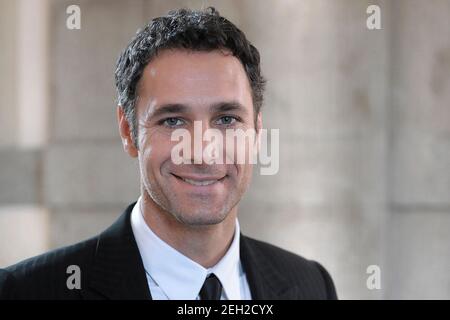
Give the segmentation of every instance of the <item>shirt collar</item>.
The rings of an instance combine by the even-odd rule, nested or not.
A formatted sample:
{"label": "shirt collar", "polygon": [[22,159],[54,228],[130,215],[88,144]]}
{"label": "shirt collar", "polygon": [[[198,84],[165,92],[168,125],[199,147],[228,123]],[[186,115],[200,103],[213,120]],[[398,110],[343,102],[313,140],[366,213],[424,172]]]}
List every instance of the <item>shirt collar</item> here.
{"label": "shirt collar", "polygon": [[145,269],[169,299],[178,300],[195,300],[206,278],[210,273],[214,273],[221,282],[225,294],[227,299],[240,299],[240,256],[239,252],[240,232],[239,221],[236,219],[235,231],[233,240],[227,252],[217,264],[211,268],[207,269],[185,256],[158,237],[145,222],[141,209],[141,198],[139,198],[131,213],[131,222],[132,228],[143,262]]}

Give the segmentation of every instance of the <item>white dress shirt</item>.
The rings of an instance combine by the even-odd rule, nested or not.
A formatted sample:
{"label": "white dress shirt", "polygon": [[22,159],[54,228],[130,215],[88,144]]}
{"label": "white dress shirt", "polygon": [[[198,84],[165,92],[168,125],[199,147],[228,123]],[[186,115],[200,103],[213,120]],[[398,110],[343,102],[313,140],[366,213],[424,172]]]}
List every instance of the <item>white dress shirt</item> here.
{"label": "white dress shirt", "polygon": [[131,213],[131,224],[133,232],[143,263],[146,274],[151,295],[154,300],[194,300],[199,299],[199,292],[206,278],[210,273],[214,273],[220,281],[223,288],[220,300],[251,300],[251,295],[247,279],[240,261],[240,229],[238,220],[236,218],[236,226],[233,240],[227,252],[217,264],[211,268],[207,269],[184,255],[159,238],[150,228],[144,220],[140,203],[142,198],[139,198]]}

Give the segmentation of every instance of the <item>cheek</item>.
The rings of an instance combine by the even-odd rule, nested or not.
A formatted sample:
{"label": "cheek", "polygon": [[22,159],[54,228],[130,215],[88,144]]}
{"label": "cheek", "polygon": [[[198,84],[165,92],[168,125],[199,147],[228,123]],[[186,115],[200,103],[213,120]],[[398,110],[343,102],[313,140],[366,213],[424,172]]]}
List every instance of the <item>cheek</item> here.
{"label": "cheek", "polygon": [[240,167],[245,167],[249,165],[256,164],[257,156],[257,149],[256,136],[252,137],[236,138],[229,137],[225,138],[223,152],[224,152],[226,161],[230,161],[227,163],[232,163],[239,167],[239,170],[250,170]]}
{"label": "cheek", "polygon": [[248,163],[246,164],[238,165],[238,171],[240,180],[244,181],[244,182],[250,179],[252,175],[253,169],[253,165]]}
{"label": "cheek", "polygon": [[228,170],[230,177],[231,186],[240,190],[245,187],[248,183],[252,176],[253,169],[253,165],[247,164],[232,164],[234,165],[229,165]]}
{"label": "cheek", "polygon": [[140,147],[139,156],[140,162],[146,169],[148,175],[156,176],[164,173],[163,170],[164,164],[170,161],[172,145],[174,143],[170,140],[170,136],[158,134],[158,132],[154,132],[142,140],[143,144]]}

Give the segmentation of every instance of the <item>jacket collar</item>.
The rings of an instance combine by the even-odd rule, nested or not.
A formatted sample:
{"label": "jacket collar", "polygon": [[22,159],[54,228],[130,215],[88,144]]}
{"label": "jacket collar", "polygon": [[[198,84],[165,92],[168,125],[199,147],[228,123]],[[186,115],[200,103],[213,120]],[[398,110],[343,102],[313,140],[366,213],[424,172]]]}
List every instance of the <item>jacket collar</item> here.
{"label": "jacket collar", "polygon": [[99,235],[92,268],[88,276],[88,285],[90,289],[110,299],[151,299],[151,295],[148,286],[145,272],[138,248],[131,229],[130,215],[135,203],[127,207],[125,211],[112,226]]}
{"label": "jacket collar", "polygon": [[282,299],[289,300],[295,299],[298,295],[298,287],[292,285],[277,268],[274,267],[271,262],[272,257],[266,252],[259,251],[257,246],[254,245],[254,240],[247,237],[241,234],[241,259],[243,266],[249,285],[253,300],[278,300]]}
{"label": "jacket collar", "polygon": [[[151,296],[142,260],[132,230],[130,216],[135,203],[131,203],[113,225],[99,235],[94,256],[92,268],[88,273],[88,289],[109,299],[125,299],[150,300]],[[253,300],[270,299],[289,299],[295,297],[297,293],[296,287],[292,287],[284,277],[270,262],[271,257],[267,257],[267,253],[259,252],[257,247],[253,245],[253,240],[240,234],[240,252],[241,260],[249,285]],[[89,292],[84,292],[85,296],[89,296]]]}

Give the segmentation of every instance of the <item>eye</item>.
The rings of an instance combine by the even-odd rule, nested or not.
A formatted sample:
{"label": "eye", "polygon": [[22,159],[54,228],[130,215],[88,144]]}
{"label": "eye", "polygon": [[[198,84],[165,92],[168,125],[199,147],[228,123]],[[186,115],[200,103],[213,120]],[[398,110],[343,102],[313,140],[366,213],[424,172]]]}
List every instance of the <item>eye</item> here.
{"label": "eye", "polygon": [[223,116],[219,118],[216,123],[220,125],[229,125],[233,124],[238,120],[235,117],[231,116]]}
{"label": "eye", "polygon": [[174,127],[179,126],[185,123],[184,122],[182,119],[181,119],[174,117],[169,117],[171,118],[167,118],[161,121],[162,124],[168,127]]}

